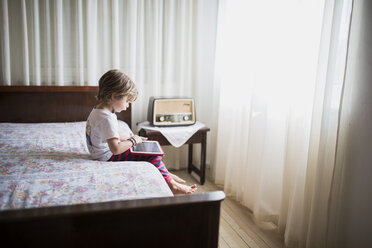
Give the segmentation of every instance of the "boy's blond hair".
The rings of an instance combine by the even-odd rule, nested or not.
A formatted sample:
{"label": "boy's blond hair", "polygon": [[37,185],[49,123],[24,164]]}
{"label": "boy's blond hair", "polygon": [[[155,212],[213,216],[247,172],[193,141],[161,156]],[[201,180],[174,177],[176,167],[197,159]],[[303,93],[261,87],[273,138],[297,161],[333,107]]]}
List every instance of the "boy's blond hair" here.
{"label": "boy's blond hair", "polygon": [[137,99],[138,93],[137,89],[135,85],[131,79],[125,74],[118,70],[115,69],[107,71],[100,79],[99,82],[99,91],[97,97],[98,101],[102,103],[109,103],[113,94],[116,99],[122,99],[123,97],[127,97],[127,101],[133,102]]}

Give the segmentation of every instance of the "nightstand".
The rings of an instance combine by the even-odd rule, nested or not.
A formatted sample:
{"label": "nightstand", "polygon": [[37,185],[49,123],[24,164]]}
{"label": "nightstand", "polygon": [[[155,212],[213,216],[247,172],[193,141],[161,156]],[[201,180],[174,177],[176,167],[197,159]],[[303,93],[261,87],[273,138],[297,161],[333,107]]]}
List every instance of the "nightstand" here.
{"label": "nightstand", "polygon": [[[191,173],[193,170],[200,178],[200,183],[202,186],[205,182],[205,172],[206,168],[205,164],[206,158],[207,134],[211,129],[207,127],[203,127],[200,129],[187,140],[185,144],[188,144],[189,148],[188,149],[188,173]],[[171,145],[165,137],[158,131],[148,130],[142,129],[138,132],[140,136],[147,137],[151,140],[156,140],[162,145]],[[201,146],[200,169],[193,165],[192,162],[193,149],[193,145],[198,143],[202,144]]]}

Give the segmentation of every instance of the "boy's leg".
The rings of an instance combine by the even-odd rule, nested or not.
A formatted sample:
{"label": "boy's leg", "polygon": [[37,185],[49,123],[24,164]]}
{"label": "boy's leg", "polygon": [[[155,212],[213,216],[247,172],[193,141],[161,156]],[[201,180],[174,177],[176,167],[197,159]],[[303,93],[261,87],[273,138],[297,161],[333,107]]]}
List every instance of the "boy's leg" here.
{"label": "boy's leg", "polygon": [[128,149],[127,151],[121,154],[117,155],[113,155],[109,161],[146,161],[151,163],[160,171],[171,190],[175,195],[180,194],[189,194],[193,193],[197,190],[197,186],[195,184],[191,186],[187,186],[178,182],[174,180],[170,174],[162,161],[162,157],[160,156],[153,156],[133,155]]}
{"label": "boy's leg", "polygon": [[130,152],[129,148],[128,150],[121,154],[117,155],[113,155],[110,160],[111,161],[145,161],[149,162],[155,166],[163,176],[167,183],[169,183],[172,179],[172,177],[165,166],[166,165],[162,162],[162,158],[161,156],[141,155],[134,155]]}
{"label": "boy's leg", "polygon": [[[147,158],[147,161],[153,164],[161,173],[164,177],[169,175],[172,180],[172,178],[177,182],[182,184],[186,183],[184,182],[186,181],[180,178],[176,175],[173,174],[169,172],[165,166],[165,165],[162,161],[162,157],[160,156],[151,156]],[[166,178],[167,183],[171,180],[168,181]],[[159,161],[160,158],[160,163]],[[145,157],[147,157],[146,155]]]}
{"label": "boy's leg", "polygon": [[[165,165],[162,161],[162,157],[160,156],[142,156],[142,159],[138,160],[141,161],[147,161],[154,165],[160,172],[163,176],[167,183],[169,183],[172,179],[172,177],[165,166]],[[138,161],[137,159],[136,161]]]}
{"label": "boy's leg", "polygon": [[148,156],[147,161],[151,163],[155,166],[156,166],[163,176],[168,184],[171,190],[175,195],[180,194],[189,194],[194,193],[197,189],[196,185],[189,186],[182,184],[181,184],[172,178],[171,174],[170,174],[162,161],[162,157],[160,156]]}
{"label": "boy's leg", "polygon": [[177,182],[183,184],[185,184],[186,181],[174,174],[168,171],[172,178]]}

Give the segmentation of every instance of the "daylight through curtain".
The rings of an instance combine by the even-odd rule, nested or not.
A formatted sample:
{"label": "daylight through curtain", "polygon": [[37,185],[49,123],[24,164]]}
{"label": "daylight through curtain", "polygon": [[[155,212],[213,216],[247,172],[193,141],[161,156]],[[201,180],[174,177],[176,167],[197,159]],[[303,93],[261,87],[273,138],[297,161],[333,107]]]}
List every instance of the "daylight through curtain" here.
{"label": "daylight through curtain", "polygon": [[220,1],[217,37],[215,83],[219,88],[218,129],[216,138],[215,177],[216,184],[222,184],[226,193],[234,197],[254,212],[255,218],[263,222],[272,222],[278,225],[279,230],[285,237],[285,242],[288,247],[325,247],[328,204],[333,171],[337,137],[338,119],[345,66],[348,35],[352,1],[305,1],[293,0],[277,1],[273,0],[259,1]]}

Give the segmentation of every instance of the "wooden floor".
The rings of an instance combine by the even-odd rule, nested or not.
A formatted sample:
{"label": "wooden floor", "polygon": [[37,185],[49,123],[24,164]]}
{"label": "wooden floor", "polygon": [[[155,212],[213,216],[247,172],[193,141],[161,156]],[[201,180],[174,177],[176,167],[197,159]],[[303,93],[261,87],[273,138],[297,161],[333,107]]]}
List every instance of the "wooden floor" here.
{"label": "wooden floor", "polygon": [[[285,247],[282,239],[275,229],[273,225],[262,226],[260,229],[254,222],[251,211],[234,200],[228,197],[221,203],[222,205],[220,222],[219,241],[219,247],[223,248],[227,247],[236,248],[234,247],[269,248]],[[202,192],[220,190],[215,184],[207,180],[204,185],[200,185],[198,181],[198,176],[193,174],[189,175],[186,170],[171,171],[171,172],[186,180],[188,185],[196,183],[198,186],[198,192]]]}

